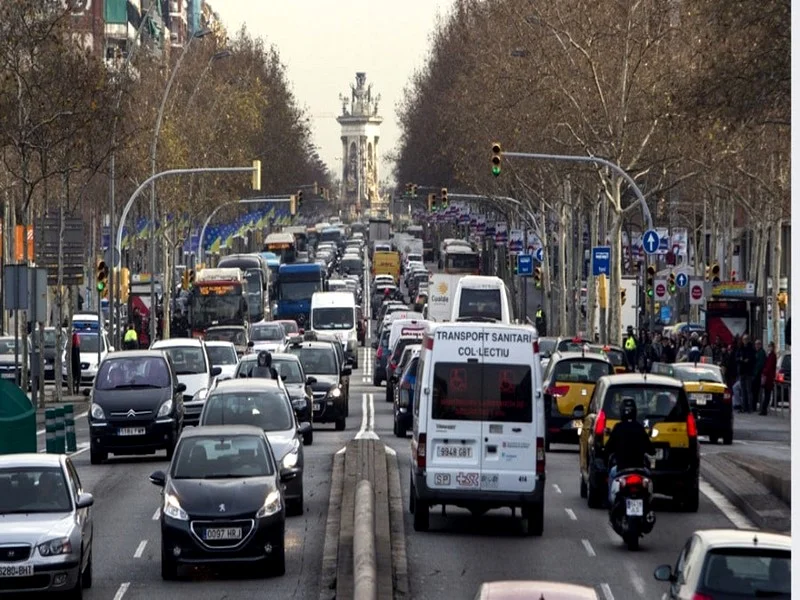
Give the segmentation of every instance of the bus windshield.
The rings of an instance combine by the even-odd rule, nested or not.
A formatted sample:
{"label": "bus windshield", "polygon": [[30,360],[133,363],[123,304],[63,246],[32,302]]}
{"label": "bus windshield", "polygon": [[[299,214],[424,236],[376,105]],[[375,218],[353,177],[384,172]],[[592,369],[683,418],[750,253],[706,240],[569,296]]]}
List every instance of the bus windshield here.
{"label": "bus windshield", "polygon": [[241,324],[246,321],[247,303],[242,294],[242,286],[227,286],[226,291],[205,289],[199,286],[194,288],[191,300],[190,309],[192,329],[197,330],[204,330],[212,325],[235,324]]}
{"label": "bus windshield", "polygon": [[478,273],[480,268],[480,259],[478,254],[473,252],[465,253],[457,253],[447,254],[445,268],[445,273]]}
{"label": "bus windshield", "polygon": [[247,298],[250,320],[254,322],[262,320],[264,316],[263,281],[263,275],[261,271],[257,269],[250,269],[245,272],[245,276],[247,289]]}
{"label": "bus windshield", "polygon": [[288,281],[279,283],[279,300],[292,301],[307,300],[311,298],[315,292],[322,291],[322,278],[314,281]]}

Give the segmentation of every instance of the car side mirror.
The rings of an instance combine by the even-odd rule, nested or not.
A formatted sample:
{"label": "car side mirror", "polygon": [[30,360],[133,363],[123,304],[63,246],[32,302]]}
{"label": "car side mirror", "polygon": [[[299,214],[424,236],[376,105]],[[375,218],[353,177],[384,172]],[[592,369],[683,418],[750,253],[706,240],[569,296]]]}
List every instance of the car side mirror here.
{"label": "car side mirror", "polygon": [[574,419],[581,419],[585,417],[585,408],[583,405],[579,405],[575,407],[573,411],[573,415],[572,415]]}
{"label": "car side mirror", "polygon": [[352,375],[352,367],[348,365],[349,366],[346,366],[342,369],[341,374],[343,376],[348,376]]}
{"label": "car side mirror", "polygon": [[254,346],[254,341],[250,340],[252,341],[248,341],[247,346],[249,348],[253,348]]}
{"label": "car side mirror", "polygon": [[164,487],[166,482],[166,474],[162,471],[159,470],[152,473],[149,477],[150,482],[155,485],[159,487]]}
{"label": "car side mirror", "polygon": [[377,350],[378,346],[378,341],[376,340],[374,341],[372,341],[371,345],[372,349]]}
{"label": "car side mirror", "polygon": [[81,493],[78,497],[76,502],[76,506],[78,509],[82,509],[91,507],[94,503],[93,495],[89,493]]}
{"label": "car side mirror", "polygon": [[312,425],[309,421],[305,421],[298,424],[297,429],[298,433],[304,435],[311,432],[312,430]]}
{"label": "car side mirror", "polygon": [[89,398],[91,394],[91,390],[87,388],[83,390],[83,396]]}
{"label": "car side mirror", "polygon": [[181,383],[179,382],[176,387],[176,392],[181,393],[186,391],[187,387],[185,383]]}
{"label": "car side mirror", "polygon": [[308,376],[306,379],[306,385],[310,386],[318,382],[316,378],[312,376]]}
{"label": "car side mirror", "polygon": [[218,366],[215,366],[211,368],[211,372],[210,372],[212,377],[216,377],[222,373],[222,369]]}
{"label": "car side mirror", "polygon": [[674,582],[674,577],[672,571],[671,565],[659,565],[654,571],[654,578],[659,581],[668,582]]}

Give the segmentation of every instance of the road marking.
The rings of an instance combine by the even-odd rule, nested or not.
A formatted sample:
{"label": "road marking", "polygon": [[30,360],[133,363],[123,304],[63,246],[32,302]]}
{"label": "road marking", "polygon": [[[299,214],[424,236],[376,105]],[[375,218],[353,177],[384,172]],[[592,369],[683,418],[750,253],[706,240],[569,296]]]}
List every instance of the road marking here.
{"label": "road marking", "polygon": [[141,558],[147,544],[147,540],[142,540],[139,544],[134,554],[134,558]]}
{"label": "road marking", "polygon": [[577,521],[577,516],[574,511],[570,508],[565,508],[565,511],[571,520],[576,521]]}
{"label": "road marking", "polygon": [[[78,444],[78,448],[75,452],[67,453],[67,455],[71,457],[79,455],[90,449],[90,445],[87,441],[82,443]],[[38,453],[46,453],[46,448],[38,450]]]}
{"label": "road marking", "polygon": [[157,508],[152,517],[152,520],[155,521],[159,520],[161,512],[161,508]]}
{"label": "road marking", "polygon": [[121,583],[114,596],[112,600],[122,600],[122,599],[131,585],[129,581],[124,583]]}
{"label": "road marking", "polygon": [[596,553],[588,539],[582,539],[581,541],[589,557],[595,557]]}
{"label": "road marking", "polygon": [[603,584],[600,584],[601,589],[606,600],[614,600],[614,596],[610,588],[609,584],[605,583],[601,583]]}
{"label": "road marking", "polygon": [[[75,422],[79,419],[87,417],[89,411],[85,411],[73,417]],[[37,430],[36,435],[38,436],[37,437],[45,434],[46,430],[44,427],[43,429]]]}
{"label": "road marking", "polygon": [[346,447],[347,446],[343,447],[334,454],[338,455],[345,454],[346,452]]}
{"label": "road marking", "polygon": [[377,435],[373,430],[374,424],[374,394],[370,393],[362,393],[362,420],[360,428],[354,439],[371,439],[375,440],[379,439]]}
{"label": "road marking", "polygon": [[556,484],[552,484],[554,489],[557,494],[562,494],[562,491],[560,487]]}
{"label": "road marking", "polygon": [[704,479],[700,476],[699,483],[699,489],[736,528],[752,530],[759,529],[721,493],[712,486]]}
{"label": "road marking", "polygon": [[626,568],[629,574],[631,582],[639,597],[643,597],[645,594],[645,585],[644,581],[640,575],[636,571],[632,564],[626,563]]}

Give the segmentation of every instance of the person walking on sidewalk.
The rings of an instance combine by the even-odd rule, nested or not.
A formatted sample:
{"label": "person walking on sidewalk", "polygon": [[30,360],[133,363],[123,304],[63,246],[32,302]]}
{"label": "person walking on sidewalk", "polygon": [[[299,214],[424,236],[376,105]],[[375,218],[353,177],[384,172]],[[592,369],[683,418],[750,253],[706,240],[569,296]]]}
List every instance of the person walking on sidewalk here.
{"label": "person walking on sidewalk", "polygon": [[80,393],[81,372],[80,347],[80,337],[77,332],[73,331],[72,335],[71,352],[71,362],[73,381],[73,393],[78,394]]}
{"label": "person walking on sidewalk", "polygon": [[761,373],[760,382],[763,392],[760,414],[767,415],[768,413],[774,387],[777,363],[777,356],[775,350],[775,346],[774,342],[770,342],[768,346],[768,350]]}
{"label": "person walking on sidewalk", "polygon": [[744,334],[741,339],[740,346],[737,350],[736,355],[738,370],[738,374],[742,384],[742,402],[744,411],[748,413],[756,410],[756,406],[755,401],[752,395],[754,370],[755,366],[755,348],[748,335]]}
{"label": "person walking on sidewalk", "polygon": [[761,378],[767,356],[765,350],[763,349],[761,340],[756,340],[754,344],[755,353],[753,374],[752,381],[752,411],[758,411],[761,406],[761,395],[762,385]]}

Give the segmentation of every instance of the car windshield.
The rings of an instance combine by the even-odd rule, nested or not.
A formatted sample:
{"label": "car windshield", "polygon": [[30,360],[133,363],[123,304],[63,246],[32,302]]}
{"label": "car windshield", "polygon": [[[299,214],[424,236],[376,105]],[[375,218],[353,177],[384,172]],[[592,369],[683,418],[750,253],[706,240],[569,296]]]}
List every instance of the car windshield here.
{"label": "car windshield", "polygon": [[279,299],[289,301],[298,301],[310,299],[314,293],[322,290],[322,277],[314,281],[291,281],[279,282]]}
{"label": "car windshield", "polygon": [[170,387],[170,375],[166,361],[159,357],[128,357],[124,356],[104,361],[101,365],[97,377],[96,389],[101,390],[149,388],[159,389]]}
{"label": "car windshield", "polygon": [[338,375],[337,369],[335,351],[331,348],[291,347],[287,350],[298,357],[306,373],[317,375]]}
{"label": "car windshield", "polygon": [[0,469],[0,515],[6,514],[35,513],[63,513],[72,511],[72,503],[66,480],[60,467],[16,467]]}
{"label": "car windshield", "polygon": [[603,408],[607,418],[611,420],[620,420],[620,405],[624,398],[633,398],[637,406],[637,418],[641,423],[645,420],[666,421],[684,421],[689,414],[689,406],[683,388],[665,387],[654,385],[614,385],[607,392]]}
{"label": "car windshield", "polygon": [[99,335],[96,333],[78,333],[81,353],[95,353],[98,351]]}
{"label": "car windshield", "polygon": [[498,321],[502,319],[501,302],[501,291],[498,289],[477,289],[463,288],[461,294],[458,314],[461,319],[476,318],[476,317],[493,319]]}
{"label": "car windshield", "polygon": [[354,328],[354,311],[352,307],[348,308],[342,307],[334,307],[330,308],[316,308],[313,310],[312,317],[313,328],[320,330],[345,330]]}
{"label": "car windshield", "polygon": [[263,439],[252,435],[239,435],[241,436],[192,437],[184,438],[178,445],[172,475],[176,479],[210,479],[260,477],[274,475],[274,468]]}
{"label": "car windshield", "polygon": [[304,379],[302,375],[301,367],[299,361],[288,359],[282,359],[273,357],[272,366],[278,373],[285,383],[294,384],[299,384],[304,383]]}
{"label": "car windshield", "polygon": [[[50,348],[54,348],[56,345],[56,331],[52,329],[45,329],[43,339],[44,343],[44,347]],[[38,344],[39,335],[39,331],[34,331],[31,335],[31,339],[34,344]]]}
{"label": "car windshield", "polygon": [[208,371],[204,355],[202,348],[193,346],[178,346],[172,347],[159,348],[167,353],[171,360],[175,369],[176,375],[187,375],[202,374]]}
{"label": "car windshield", "polygon": [[251,338],[253,342],[264,341],[279,341],[283,340],[285,336],[285,332],[282,326],[278,324],[266,325],[254,327],[251,330]]}
{"label": "car windshield", "polygon": [[346,272],[357,273],[363,271],[363,261],[359,258],[347,258],[341,261],[341,266],[342,270]]}
{"label": "car windshield", "polygon": [[218,329],[210,329],[205,332],[205,341],[219,341],[230,342],[239,346],[245,346],[247,343],[247,337],[244,330],[239,328],[222,328]]}
{"label": "car windshield", "polygon": [[[0,338],[0,355],[15,355],[15,342],[14,338]],[[20,352],[21,350],[21,344],[20,346]]]}
{"label": "car windshield", "polygon": [[285,335],[295,334],[299,332],[299,328],[296,322],[292,321],[281,321],[280,324],[284,331]]}
{"label": "car windshield", "polygon": [[237,364],[237,355],[234,347],[228,346],[221,346],[207,345],[207,351],[209,358],[213,366],[233,365]]}
{"label": "car windshield", "polygon": [[252,425],[267,431],[284,431],[292,428],[293,424],[291,413],[284,392],[278,388],[274,390],[264,391],[231,392],[223,390],[215,390],[207,397],[201,425]]}
{"label": "car windshield", "polygon": [[681,367],[675,366],[674,371],[674,377],[684,382],[691,382],[724,383],[720,368],[714,365],[706,365],[694,367]]}
{"label": "car windshield", "polygon": [[759,548],[722,548],[709,551],[701,578],[704,592],[716,593],[738,598],[783,598],[787,599],[791,597],[791,553],[787,550],[771,550]]}
{"label": "car windshield", "polygon": [[567,359],[559,361],[554,367],[553,381],[558,382],[586,384],[595,384],[600,377],[614,374],[613,366],[605,361],[586,359]]}

